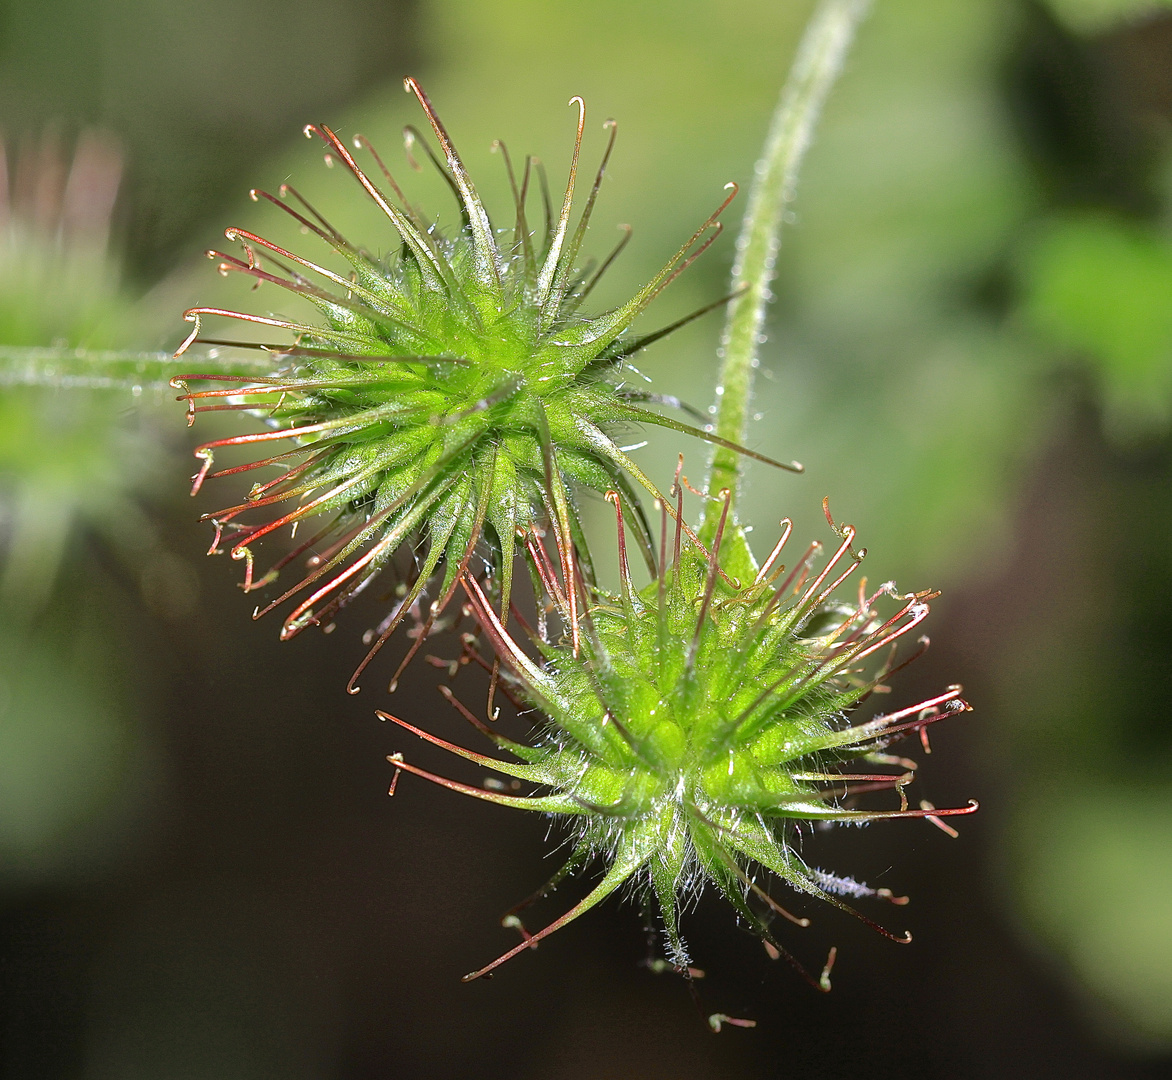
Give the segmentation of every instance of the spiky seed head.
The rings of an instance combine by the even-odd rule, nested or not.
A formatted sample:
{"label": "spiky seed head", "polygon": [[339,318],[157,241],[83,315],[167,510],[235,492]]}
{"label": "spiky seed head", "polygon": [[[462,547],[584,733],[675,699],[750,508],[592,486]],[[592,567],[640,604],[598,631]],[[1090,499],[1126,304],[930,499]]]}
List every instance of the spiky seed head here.
{"label": "spiky seed head", "polygon": [[[610,597],[595,589],[581,611],[578,644],[534,637],[538,660],[507,631],[474,577],[464,579],[472,606],[504,669],[506,684],[521,703],[544,714],[539,736],[533,744],[519,744],[488,732],[519,764],[456,751],[503,774],[545,787],[545,793],[518,797],[440,781],[487,800],[560,816],[570,822],[575,842],[563,874],[601,857],[608,865],[601,882],[568,914],[533,937],[546,936],[632,878],[654,893],[662,916],[669,960],[685,970],[689,959],[677,922],[682,897],[711,881],[776,955],[787,955],[751,902],[755,899],[800,924],[754,881],[754,865],[770,871],[795,890],[857,914],[840,897],[891,894],[808,865],[796,847],[796,828],[803,822],[861,823],[885,818],[945,816],[973,812],[977,804],[952,809],[910,808],[904,791],[913,778],[915,762],[884,753],[890,743],[968,708],[956,685],[916,704],[856,721],[854,713],[896,671],[896,644],[918,630],[935,592],[900,594],[891,582],[868,594],[864,578],[854,598],[835,595],[857,569],[866,551],[854,549],[854,529],[835,525],[836,546],[823,561],[815,543],[788,570],[779,562],[791,525],[785,521],[781,540],[752,581],[735,581],[721,568],[719,556],[726,520],[723,516],[710,551],[677,525],[673,554],[646,589],[633,590],[625,555],[620,501],[612,494],[619,513],[622,592]],[[538,561],[551,602],[568,622],[567,594],[574,583],[555,579],[551,562]],[[894,805],[863,809],[855,805],[861,792],[893,791]],[[478,978],[527,946],[527,941],[468,977]],[[439,780],[396,756],[396,767]]]}
{"label": "spiky seed head", "polygon": [[[623,362],[660,333],[631,337],[630,325],[658,293],[712,243],[734,190],[653,278],[627,302],[594,316],[581,309],[613,255],[596,270],[579,262],[581,246],[614,142],[615,125],[576,226],[571,224],[585,112],[581,99],[572,162],[560,209],[545,201],[544,226],[530,226],[530,191],[546,182],[530,158],[518,178],[500,143],[514,194],[513,228],[496,229],[431,103],[415,81],[408,78],[439,142],[444,162],[432,157],[457,195],[463,226],[446,235],[410,206],[390,172],[361,136],[353,144],[370,152],[392,194],[375,183],[336,134],[323,124],[305,130],[326,143],[328,159],[342,163],[384,214],[399,253],[383,261],[344,237],[291,187],[253,194],[283,207],[332,251],[340,269],[325,267],[239,228],[226,233],[243,247],[243,257],[209,251],[223,273],[237,272],[285,290],[318,310],[313,322],[203,307],[185,313],[195,326],[178,353],[195,343],[245,345],[202,336],[206,319],[223,316],[286,333],[292,342],[253,345],[274,352],[274,374],[264,379],[219,377],[227,386],[188,392],[195,375],[177,379],[192,418],[201,410],[246,408],[267,418],[269,430],[210,441],[195,451],[203,464],[194,481],[270,465],[283,470],[277,478],[255,486],[244,502],[207,515],[233,558],[247,560],[246,591],[270,584],[285,565],[309,552],[309,572],[263,610],[302,596],[283,623],[283,638],[314,624],[324,624],[371,581],[408,537],[427,537],[418,578],[380,628],[363,668],[442,568],[433,614],[448,600],[477,543],[486,541],[506,612],[516,535],[551,520],[562,552],[581,548],[572,489],[615,490],[640,524],[632,481],[655,490],[606,432],[615,422],[643,420],[710,436],[638,406],[652,397],[623,386]],[[266,534],[306,522],[299,545],[262,575],[252,573],[252,549]],[[261,459],[211,473],[215,454],[234,446],[263,452]]]}

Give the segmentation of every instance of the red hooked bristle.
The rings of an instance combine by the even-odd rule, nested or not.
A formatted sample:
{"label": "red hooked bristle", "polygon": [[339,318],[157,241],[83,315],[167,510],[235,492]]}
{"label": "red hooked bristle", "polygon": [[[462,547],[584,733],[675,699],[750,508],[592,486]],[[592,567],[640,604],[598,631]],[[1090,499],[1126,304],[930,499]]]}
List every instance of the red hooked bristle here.
{"label": "red hooked bristle", "polygon": [[567,494],[557,460],[544,409],[538,402],[539,436],[546,484],[545,495],[561,564],[564,593],[567,600],[567,613],[574,655],[578,653],[580,646],[580,634],[578,614],[578,597],[575,544],[571,528]]}
{"label": "red hooked bristle", "polygon": [[587,298],[605,273],[628,244],[633,234],[632,227],[626,223],[618,226],[624,233],[622,238],[603,261],[584,285],[576,298],[579,305]]}
{"label": "red hooked bristle", "polygon": [[921,800],[919,804],[924,818],[949,836],[955,839],[959,837],[959,832],[940,819],[947,814],[956,814],[962,812],[957,810],[947,811],[938,810],[934,805],[926,800]]}
{"label": "red hooked bristle", "polygon": [[634,594],[627,554],[625,530],[621,500],[619,494],[612,489],[606,493],[605,498],[614,505],[616,518],[620,576],[621,587],[625,604],[629,607],[632,605]]}
{"label": "red hooked bristle", "polygon": [[679,482],[679,478],[683,468],[683,453],[679,454],[671,491],[671,495],[676,498],[675,529],[673,552],[673,566],[676,570],[676,580],[678,581],[678,572],[681,556],[681,533],[684,526],[683,515],[683,489]]}
{"label": "red hooked bristle", "polygon": [[492,280],[499,289],[503,274],[502,260],[488,216],[460,158],[445,129],[427,96],[414,78],[408,77],[404,82],[405,89],[414,94],[422,107],[444,152],[467,214],[474,247],[485,281]]}
{"label": "red hooked bristle", "polygon": [[538,278],[538,305],[547,316],[557,309],[564,283],[571,269],[567,262],[564,266],[561,258],[571,212],[585,119],[585,107],[583,98],[576,96],[569,101],[569,105],[578,104],[579,117],[569,173],[562,206],[555,229]]}
{"label": "red hooked bristle", "polygon": [[[604,129],[609,131],[609,138],[592,186],[570,245],[563,259],[567,278],[575,263],[589,222],[614,145],[617,132],[617,122],[609,118],[603,125]],[[580,144],[584,115],[584,103],[581,108],[578,140]],[[589,286],[584,291],[580,291],[577,298],[577,304],[589,293]],[[575,166],[577,154],[575,150]]]}
{"label": "red hooked bristle", "polygon": [[715,589],[716,581],[719,570],[719,551],[731,504],[732,494],[728,489],[722,489],[719,497],[724,501],[709,558],[709,570],[694,632],[686,656],[685,667],[690,671],[693,667],[704,625]]}
{"label": "red hooked bristle", "polygon": [[525,203],[529,173],[529,158],[526,159],[526,167],[522,187],[518,187],[511,159],[506,144],[501,140],[494,140],[491,146],[492,152],[501,152],[515,206],[515,221],[513,243],[514,250],[520,249],[523,258],[526,278],[533,278],[536,274],[536,264],[525,211]]}
{"label": "red hooked bristle", "polygon": [[734,1017],[723,1013],[713,1013],[708,1017],[707,1021],[713,1032],[719,1034],[725,1024],[741,1028],[750,1029],[757,1027],[757,1021],[753,1020]]}
{"label": "red hooked bristle", "polygon": [[405,209],[410,213],[410,207],[406,197],[375,148],[363,134],[354,135],[353,143],[356,149],[365,149],[374,159],[384,177]]}
{"label": "red hooked bristle", "polygon": [[[774,579],[773,565],[779,557],[792,532],[793,524],[790,519],[786,518],[779,523],[782,529],[781,536],[759,570],[754,580],[753,585],[769,584]],[[785,568],[780,566],[775,574],[780,574]]]}

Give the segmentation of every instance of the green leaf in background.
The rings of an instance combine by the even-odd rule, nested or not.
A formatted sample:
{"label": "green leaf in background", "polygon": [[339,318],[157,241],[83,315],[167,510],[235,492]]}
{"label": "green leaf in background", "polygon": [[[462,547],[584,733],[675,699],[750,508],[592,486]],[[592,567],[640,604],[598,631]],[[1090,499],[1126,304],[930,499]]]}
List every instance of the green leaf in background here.
{"label": "green leaf in background", "polygon": [[49,632],[28,633],[9,626],[0,631],[0,886],[17,889],[99,873],[133,843],[124,833],[150,796],[152,753],[125,682],[128,676],[107,622],[107,612],[91,605],[81,613],[73,604],[72,621]]}
{"label": "green leaf in background", "polygon": [[1138,19],[1172,8],[1170,0],[1046,0],[1048,6],[1060,20],[1075,31],[1090,32],[1115,25],[1124,20]]}
{"label": "green leaf in background", "polygon": [[1106,1038],[1128,1044],[1133,1051],[1157,1052],[1167,1045],[1172,1004],[1172,938],[1168,933],[1168,898],[1172,890],[1172,792],[1166,787],[1143,787],[1112,793],[1089,777],[1073,795],[1069,789],[1036,792],[1019,812],[1022,824],[1012,835],[1017,890],[1023,915],[1031,930],[1069,965],[1085,987],[1087,1015]]}
{"label": "green leaf in background", "polygon": [[1026,250],[1022,270],[1023,303],[1027,320],[1043,337],[1091,366],[1101,387],[1108,429],[1121,438],[1166,431],[1172,416],[1172,244],[1163,234],[1100,213],[1058,217],[1044,223]]}

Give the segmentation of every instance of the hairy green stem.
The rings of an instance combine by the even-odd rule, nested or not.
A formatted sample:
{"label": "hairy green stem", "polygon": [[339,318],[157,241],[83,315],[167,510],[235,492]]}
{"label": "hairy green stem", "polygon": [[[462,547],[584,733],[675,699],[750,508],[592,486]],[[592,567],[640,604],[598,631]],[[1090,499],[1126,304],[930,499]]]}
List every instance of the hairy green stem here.
{"label": "hairy green stem", "polygon": [[57,389],[166,389],[171,378],[184,372],[249,374],[264,375],[271,373],[272,357],[268,353],[256,358],[217,358],[206,355],[186,355],[175,359],[170,352],[99,350],[67,347],[61,348],[0,346],[0,387],[35,386]]}
{"label": "hairy green stem", "polygon": [[[736,297],[730,304],[720,348],[722,363],[717,393],[715,434],[731,442],[745,444],[753,378],[771,284],[776,274],[776,260],[787,206],[794,197],[799,169],[826,96],[840,71],[856,27],[868,7],[870,0],[822,0],[809,22],[773,118],[762,159],[756,164],[756,175],[737,246],[732,282]],[[737,452],[720,446],[715,450],[710,467],[708,488],[713,494],[727,488],[734,502],[739,491],[743,459]],[[707,503],[703,532],[711,532],[721,511],[721,502]]]}

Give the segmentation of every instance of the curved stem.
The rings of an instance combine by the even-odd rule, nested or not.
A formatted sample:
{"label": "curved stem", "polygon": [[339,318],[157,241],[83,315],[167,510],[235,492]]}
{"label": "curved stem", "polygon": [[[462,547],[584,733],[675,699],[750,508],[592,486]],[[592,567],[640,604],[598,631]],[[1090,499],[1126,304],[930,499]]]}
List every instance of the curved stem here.
{"label": "curved stem", "polygon": [[[776,260],[785,212],[795,193],[799,169],[825,98],[840,71],[855,29],[867,8],[870,0],[822,0],[809,22],[779,102],[756,175],[737,246],[737,256],[732,273],[733,294],[721,343],[722,364],[717,399],[716,436],[735,444],[745,444],[754,367],[772,281],[776,273]],[[741,478],[742,457],[734,450],[719,446],[713,454],[707,488],[712,493],[726,488],[733,493],[733,511]],[[705,509],[704,532],[713,530],[723,504],[710,502]]]}

